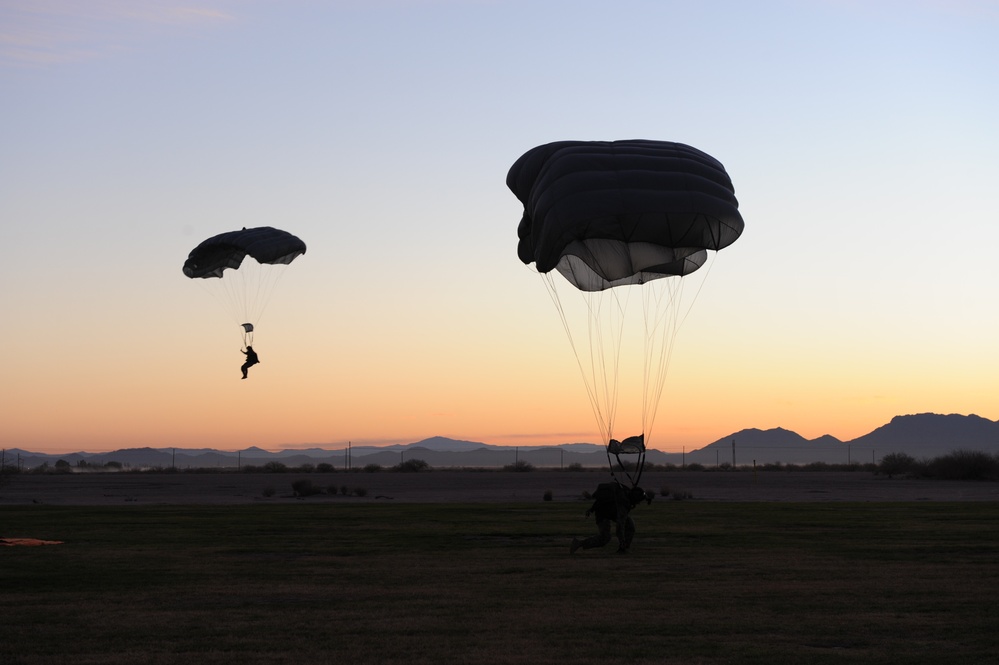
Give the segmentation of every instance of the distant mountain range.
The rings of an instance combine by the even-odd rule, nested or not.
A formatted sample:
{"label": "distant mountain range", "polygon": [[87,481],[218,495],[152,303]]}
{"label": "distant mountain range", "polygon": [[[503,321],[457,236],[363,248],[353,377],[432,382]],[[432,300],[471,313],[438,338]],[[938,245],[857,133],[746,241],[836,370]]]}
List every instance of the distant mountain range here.
{"label": "distant mountain range", "polygon": [[[323,448],[289,449],[273,452],[254,447],[238,451],[223,451],[211,449],[149,448],[122,449],[103,453],[46,454],[10,448],[3,453],[5,465],[19,464],[26,469],[46,464],[53,467],[60,459],[71,465],[101,465],[112,461],[131,468],[229,468],[264,465],[276,461],[290,468],[304,465],[332,464],[336,469],[359,468],[374,464],[389,468],[407,460],[421,459],[434,468],[460,467],[469,468],[501,467],[523,461],[538,467],[561,468],[574,464],[590,467],[607,465],[603,445],[588,443],[569,443],[556,446],[500,446],[436,436],[413,443],[378,447],[370,446],[330,449]],[[680,453],[668,453],[652,449],[647,452],[647,462],[659,464],[740,465],[782,463],[786,464],[876,462],[887,453],[902,452],[919,459],[932,459],[960,449],[999,454],[999,423],[974,415],[944,415],[927,413],[901,416],[865,435],[845,442],[828,435],[809,440],[794,432],[780,428],[766,430],[745,429],[722,438],[702,448]]]}

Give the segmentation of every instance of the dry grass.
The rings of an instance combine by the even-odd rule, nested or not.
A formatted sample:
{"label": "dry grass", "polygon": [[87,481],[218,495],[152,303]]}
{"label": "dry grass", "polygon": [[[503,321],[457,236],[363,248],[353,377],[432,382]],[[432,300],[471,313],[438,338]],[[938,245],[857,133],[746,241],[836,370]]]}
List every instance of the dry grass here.
{"label": "dry grass", "polygon": [[0,659],[5,665],[47,663],[548,663],[992,663],[999,643],[995,634],[999,503],[796,504],[663,502],[637,508],[638,536],[631,555],[615,555],[614,546],[568,555],[569,539],[592,532],[583,502],[538,502],[531,504],[308,504],[213,507],[0,507],[1,535],[63,540],[65,545],[3,549]]}

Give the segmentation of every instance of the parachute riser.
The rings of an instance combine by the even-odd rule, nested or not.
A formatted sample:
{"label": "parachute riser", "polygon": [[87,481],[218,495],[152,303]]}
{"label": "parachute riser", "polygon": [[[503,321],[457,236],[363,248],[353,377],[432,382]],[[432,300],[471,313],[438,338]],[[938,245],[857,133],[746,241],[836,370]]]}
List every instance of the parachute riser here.
{"label": "parachute riser", "polygon": [[[633,488],[638,486],[644,467],[646,454],[645,433],[619,441],[612,438],[607,442],[606,451],[611,474],[615,481],[619,482],[616,476],[614,462],[611,458],[612,454],[619,470],[627,477]],[[622,454],[636,456],[634,475],[630,472],[626,463],[620,458]]]}
{"label": "parachute riser", "polygon": [[[628,480],[632,487],[637,487],[639,483],[644,469],[645,459],[645,453],[641,452],[635,466],[635,471],[634,476],[629,472],[625,463],[621,460],[619,455],[614,455],[614,459],[616,460],[618,469]],[[611,475],[615,481],[620,482],[615,471],[615,464],[611,457],[613,454],[608,451],[607,456]]]}
{"label": "parachute riser", "polygon": [[249,323],[241,323],[242,331],[242,337],[244,350],[247,347],[252,346],[253,342],[254,328],[253,324]]}

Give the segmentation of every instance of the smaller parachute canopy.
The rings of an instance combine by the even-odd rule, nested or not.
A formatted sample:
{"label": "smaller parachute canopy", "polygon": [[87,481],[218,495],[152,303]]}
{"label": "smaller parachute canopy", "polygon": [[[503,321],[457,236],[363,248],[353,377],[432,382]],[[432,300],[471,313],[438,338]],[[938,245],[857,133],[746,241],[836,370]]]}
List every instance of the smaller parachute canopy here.
{"label": "smaller parachute canopy", "polygon": [[252,323],[244,323],[240,325],[243,327],[244,331],[248,333],[253,332],[254,328],[254,327]]}
{"label": "smaller parachute canopy", "polygon": [[306,252],[306,244],[297,237],[285,231],[269,227],[260,227],[224,233],[207,239],[192,250],[183,267],[184,274],[190,278],[221,278],[226,269],[238,269],[247,254],[262,264],[289,264],[297,257]]}
{"label": "smaller parachute canopy", "polygon": [[644,434],[629,437],[621,441],[612,438],[609,442],[608,447],[608,452],[615,455],[624,454],[639,454],[645,452]]}

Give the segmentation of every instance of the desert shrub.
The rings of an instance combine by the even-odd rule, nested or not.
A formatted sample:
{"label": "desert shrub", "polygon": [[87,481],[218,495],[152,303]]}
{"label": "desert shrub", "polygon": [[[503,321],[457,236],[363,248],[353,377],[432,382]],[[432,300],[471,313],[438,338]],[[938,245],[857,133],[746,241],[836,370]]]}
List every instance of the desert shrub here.
{"label": "desert shrub", "polygon": [[552,490],[549,489],[544,492],[543,496],[543,500],[546,501],[552,501],[553,499],[553,494]]}
{"label": "desert shrub", "polygon": [[[686,465],[686,470],[691,471],[704,471],[706,467],[702,464],[698,463],[693,463]],[[724,465],[723,468],[727,468]]]}
{"label": "desert shrub", "polygon": [[313,473],[315,470],[315,465],[308,463],[306,463],[299,466],[296,470],[301,473]]}
{"label": "desert shrub", "polygon": [[270,461],[263,465],[262,470],[269,473],[285,473],[288,469],[286,465],[280,462],[276,461]]}
{"label": "desert shrub", "polygon": [[292,482],[293,493],[295,496],[306,497],[322,493],[322,490],[309,479],[300,479]]}
{"label": "desert shrub", "polygon": [[659,494],[665,498],[671,498],[674,500],[681,500],[694,498],[693,497],[690,491],[673,489],[667,487],[661,487]]}
{"label": "desert shrub", "polygon": [[358,487],[360,488],[355,488],[353,491],[354,495],[359,497],[363,497],[367,495],[367,490],[364,488],[362,488]]}
{"label": "desert shrub", "polygon": [[419,459],[411,459],[405,461],[394,467],[394,470],[401,472],[417,472],[429,469],[429,464],[423,460]]}
{"label": "desert shrub", "polygon": [[581,463],[576,462],[574,463],[570,463],[566,468],[567,471],[575,472],[579,472],[583,471],[583,467]]}
{"label": "desert shrub", "polygon": [[902,475],[907,473],[911,473],[916,466],[916,460],[911,456],[905,453],[896,452],[885,455],[882,459],[878,467],[879,471],[892,478],[896,475]]}
{"label": "desert shrub", "polygon": [[276,492],[275,487],[268,486],[263,489],[262,493],[264,497],[273,497]]}
{"label": "desert shrub", "polygon": [[350,492],[349,488],[345,485],[341,485],[340,488],[340,493],[345,496],[346,496],[350,494]]}
{"label": "desert shrub", "polygon": [[937,458],[927,464],[925,468],[926,475],[934,478],[956,480],[994,480],[999,479],[999,457],[980,451],[959,450]]}
{"label": "desert shrub", "polygon": [[503,466],[504,471],[523,472],[533,471],[535,467],[527,461],[522,460],[518,460],[513,464]]}
{"label": "desert shrub", "polygon": [[383,468],[380,464],[372,463],[363,467],[363,471],[367,473],[374,473],[379,471]]}
{"label": "desert shrub", "polygon": [[321,463],[316,466],[316,471],[320,473],[330,473],[335,472],[335,466],[329,463]]}

